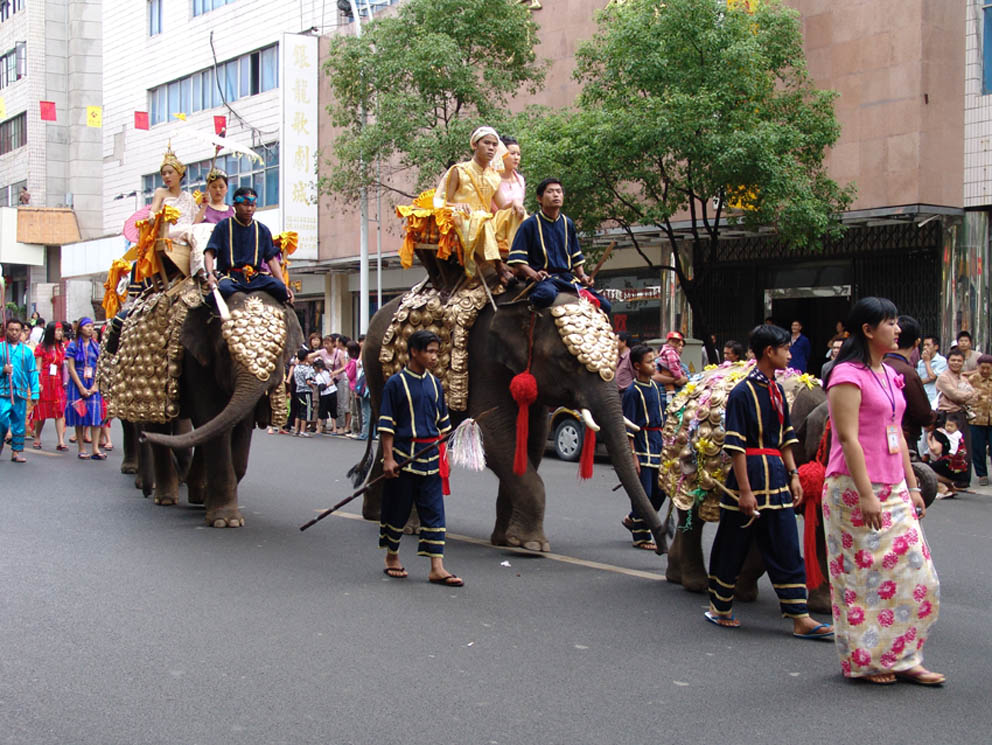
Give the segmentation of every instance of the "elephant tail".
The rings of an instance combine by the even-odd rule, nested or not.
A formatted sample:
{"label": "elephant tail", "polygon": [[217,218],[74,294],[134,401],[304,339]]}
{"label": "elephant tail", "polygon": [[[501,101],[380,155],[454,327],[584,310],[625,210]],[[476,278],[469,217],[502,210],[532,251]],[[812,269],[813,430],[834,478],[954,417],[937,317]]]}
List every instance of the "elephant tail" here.
{"label": "elephant tail", "polygon": [[353,486],[357,487],[365,482],[372,468],[374,461],[373,439],[370,435],[366,443],[366,449],[361,460],[347,471],[347,477],[351,479]]}

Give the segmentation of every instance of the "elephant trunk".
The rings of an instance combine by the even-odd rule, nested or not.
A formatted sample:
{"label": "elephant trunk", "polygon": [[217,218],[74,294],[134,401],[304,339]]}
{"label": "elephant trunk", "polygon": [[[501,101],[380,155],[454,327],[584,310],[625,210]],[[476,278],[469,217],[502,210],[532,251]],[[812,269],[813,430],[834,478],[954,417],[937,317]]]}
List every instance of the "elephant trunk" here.
{"label": "elephant trunk", "polygon": [[595,401],[591,401],[589,406],[596,421],[601,429],[596,435],[607,447],[614,467],[636,513],[640,515],[651,531],[658,549],[658,554],[667,551],[666,530],[642,485],[634,463],[618,395],[613,383],[605,383]]}
{"label": "elephant trunk", "polygon": [[198,446],[213,439],[236,424],[252,412],[258,401],[272,383],[272,379],[261,381],[249,372],[239,367],[234,391],[225,408],[213,419],[185,434],[172,436],[155,433],[146,433],[142,435],[142,440],[158,445],[174,448],[190,448]]}

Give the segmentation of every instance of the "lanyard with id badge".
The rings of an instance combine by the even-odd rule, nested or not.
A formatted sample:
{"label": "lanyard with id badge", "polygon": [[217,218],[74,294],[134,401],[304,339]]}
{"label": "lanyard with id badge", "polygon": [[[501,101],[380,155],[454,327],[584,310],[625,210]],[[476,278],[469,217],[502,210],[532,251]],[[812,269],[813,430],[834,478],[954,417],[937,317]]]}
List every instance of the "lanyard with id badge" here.
{"label": "lanyard with id badge", "polygon": [[886,438],[889,454],[898,454],[900,451],[900,430],[895,421],[896,408],[895,401],[895,395],[892,389],[892,385],[884,365],[883,366],[883,373],[887,384],[884,388],[881,382],[873,370],[869,370],[876,382],[889,402],[891,407],[891,422],[886,425]]}

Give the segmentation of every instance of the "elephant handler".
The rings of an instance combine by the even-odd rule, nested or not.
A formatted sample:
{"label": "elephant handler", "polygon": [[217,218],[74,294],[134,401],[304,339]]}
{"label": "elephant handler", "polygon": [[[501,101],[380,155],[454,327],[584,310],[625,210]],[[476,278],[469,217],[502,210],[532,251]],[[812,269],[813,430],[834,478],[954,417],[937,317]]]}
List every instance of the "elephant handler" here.
{"label": "elephant handler", "polygon": [[409,362],[405,368],[388,379],[383,390],[378,424],[383,454],[383,469],[386,479],[382,498],[379,547],[386,549],[384,574],[401,580],[409,575],[398,559],[400,540],[412,506],[416,504],[421,524],[419,536],[418,555],[430,558],[429,582],[452,587],[462,587],[464,581],[444,568],[445,522],[443,496],[447,491],[448,464],[445,443],[437,444],[415,460],[401,467],[396,458],[406,460],[432,443],[436,443],[451,428],[442,385],[430,371],[437,362],[440,341],[437,335],[424,329],[412,333],[408,340]]}
{"label": "elephant handler", "polygon": [[[292,293],[281,280],[282,270],[278,256],[280,251],[273,243],[271,233],[265,225],[253,220],[258,194],[250,187],[243,186],[236,191],[233,198],[235,215],[219,222],[214,228],[204,252],[204,264],[210,289],[217,288],[225,299],[237,292],[265,291],[281,302],[292,302]],[[263,274],[262,265],[266,261],[272,274]]]}
{"label": "elephant handler", "polygon": [[732,470],[727,479],[728,492],[722,498],[719,525],[711,551],[709,574],[710,607],[705,616],[708,621],[723,627],[739,628],[732,606],[737,580],[752,541],[756,541],[779,602],[782,615],[792,620],[794,636],[804,639],[833,639],[833,629],[827,624],[818,623],[808,615],[805,571],[793,507],[802,502],[803,495],[792,451],[798,440],[792,428],[782,386],[775,381],[776,370],[783,370],[789,365],[791,340],[788,332],[778,326],[762,325],[751,331],[750,346],[758,362],[752,372],[732,390],[727,400],[725,449],[731,456]]}
{"label": "elephant handler", "polygon": [[[629,353],[629,360],[635,374],[635,379],[622,394],[623,415],[639,427],[638,431],[629,433],[634,460],[642,486],[656,511],[660,509],[666,497],[659,484],[659,473],[663,443],[662,433],[665,401],[664,393],[653,379],[655,352],[647,345],[636,345]],[[657,551],[657,545],[653,542],[650,530],[642,518],[632,511],[621,522],[631,533],[634,547],[646,550]]]}
{"label": "elephant handler", "polygon": [[561,212],[565,194],[561,182],[555,178],[546,178],[537,185],[536,194],[541,209],[523,221],[517,231],[506,263],[517,273],[518,278],[536,283],[529,295],[530,302],[537,308],[550,307],[561,290],[578,293],[583,288],[598,301],[600,308],[609,315],[611,303],[592,289],[593,279],[585,274],[583,267],[585,260],[579,246],[573,221]]}

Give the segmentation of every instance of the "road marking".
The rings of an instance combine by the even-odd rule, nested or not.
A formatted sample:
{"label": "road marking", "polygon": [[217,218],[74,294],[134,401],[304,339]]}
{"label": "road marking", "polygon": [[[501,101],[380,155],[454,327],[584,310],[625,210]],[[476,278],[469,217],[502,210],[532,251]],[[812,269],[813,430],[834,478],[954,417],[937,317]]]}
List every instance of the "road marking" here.
{"label": "road marking", "polygon": [[[646,571],[628,568],[556,553],[535,551],[511,546],[493,546],[489,540],[448,532],[445,537],[448,539],[503,551],[509,551],[519,554],[542,557],[551,560],[598,570],[611,572],[628,576],[656,581],[667,581],[664,575]],[[359,514],[338,512],[333,516],[365,522],[369,522]],[[323,512],[322,508],[314,512]]]}

